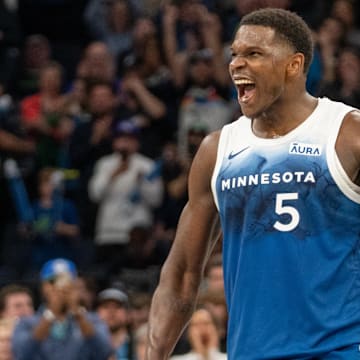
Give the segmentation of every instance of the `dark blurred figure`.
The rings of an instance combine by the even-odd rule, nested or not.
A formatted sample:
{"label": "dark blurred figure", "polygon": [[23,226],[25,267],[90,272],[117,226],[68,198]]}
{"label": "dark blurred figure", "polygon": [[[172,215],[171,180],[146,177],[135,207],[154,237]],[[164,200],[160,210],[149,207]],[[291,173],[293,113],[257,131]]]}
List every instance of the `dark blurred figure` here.
{"label": "dark blurred figure", "polygon": [[0,0],[0,83],[2,86],[13,94],[15,89],[14,84],[18,69],[22,36],[19,20],[15,9],[11,9],[4,0]]}
{"label": "dark blurred figure", "polygon": [[129,242],[126,248],[125,257],[123,264],[123,267],[137,269],[145,269],[151,266],[161,266],[165,260],[170,249],[170,243],[164,239],[158,238],[153,234],[151,227],[143,226],[135,226],[130,230]]}
{"label": "dark blurred figure", "polygon": [[360,9],[358,1],[348,0],[335,0],[332,5],[331,11],[331,15],[337,18],[345,24],[346,30],[346,45],[360,47],[360,18],[359,13]]}
{"label": "dark blurred figure", "polygon": [[16,94],[19,99],[21,99],[26,96],[36,93],[39,89],[40,73],[43,67],[47,66],[52,60],[52,49],[49,40],[43,34],[32,34],[25,37],[23,46],[22,46],[20,67],[16,87]]}
{"label": "dark blurred figure", "polygon": [[89,199],[88,192],[88,182],[93,172],[93,168],[97,160],[106,155],[112,153],[112,135],[111,131],[115,116],[115,98],[111,84],[104,82],[99,82],[90,86],[88,92],[88,109],[90,120],[79,124],[76,128],[71,138],[69,152],[71,162],[71,166],[79,170],[79,181],[78,190],[75,195],[75,200],[80,214],[82,234],[87,238],[92,239],[94,234],[94,228],[97,206]]}
{"label": "dark blurred figure", "polygon": [[335,100],[344,102],[355,107],[360,107],[360,53],[359,49],[353,48],[345,48],[340,51],[339,57],[335,65],[335,75],[333,81],[324,81],[322,88],[318,91],[320,96],[326,96]]}

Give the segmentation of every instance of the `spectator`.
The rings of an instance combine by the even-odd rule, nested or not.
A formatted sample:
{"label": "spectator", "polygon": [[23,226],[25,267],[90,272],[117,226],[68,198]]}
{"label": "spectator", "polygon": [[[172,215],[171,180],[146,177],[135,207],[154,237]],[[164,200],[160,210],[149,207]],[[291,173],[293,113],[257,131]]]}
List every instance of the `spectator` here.
{"label": "spectator", "polygon": [[16,12],[11,10],[7,5],[5,0],[0,0],[0,83],[12,92],[14,90],[14,86],[13,86],[18,69],[20,52],[21,32],[19,20]]}
{"label": "spectator", "polygon": [[108,47],[113,56],[118,59],[125,53],[129,51],[132,46],[132,30],[134,23],[135,14],[130,0],[116,0],[104,2],[99,0],[90,0],[87,6],[84,15],[85,21],[93,38],[96,40],[104,42]]}
{"label": "spectator", "polygon": [[62,68],[58,63],[52,62],[41,70],[40,75],[39,92],[33,95],[24,98],[20,103],[22,124],[30,135],[37,141],[37,155],[39,167],[48,166],[60,166],[60,158],[62,151],[63,144],[67,142],[73,130],[74,126],[73,120],[64,114],[65,97],[62,93]]}
{"label": "spectator", "polygon": [[187,190],[188,184],[188,175],[192,161],[202,140],[203,140],[207,132],[205,127],[201,124],[195,123],[189,125],[186,141],[186,149],[179,155],[177,146],[173,144],[169,144],[164,148],[162,174],[165,186],[165,193],[164,200],[158,214],[158,219],[156,230],[156,236],[165,239],[172,241],[173,232],[169,229],[175,230],[180,214],[188,198],[188,194]]}
{"label": "spectator", "polygon": [[33,317],[21,319],[15,329],[13,340],[13,349],[16,360],[54,360],[59,359],[76,360],[81,359],[92,360],[107,360],[112,352],[108,333],[106,327],[95,314],[89,313],[84,308],[80,306],[78,290],[75,285],[76,283],[77,271],[74,263],[65,259],[54,259],[44,264],[40,272],[42,293],[45,301]]}
{"label": "spectator", "polygon": [[216,322],[209,311],[203,308],[200,308],[194,312],[190,320],[187,331],[187,336],[191,346],[191,350],[188,354],[172,356],[170,360],[226,360],[228,356],[224,353],[221,353],[219,349],[219,336]]}
{"label": "spectator", "polygon": [[138,269],[145,269],[152,266],[161,266],[165,260],[168,254],[170,248],[170,244],[162,239],[159,239],[155,237],[150,226],[135,225],[129,232],[129,242],[126,247],[124,259],[121,265],[125,268]]}
{"label": "spectator", "polygon": [[129,319],[128,296],[122,291],[116,288],[107,288],[99,293],[97,297],[97,312],[99,316],[107,325],[110,332],[112,345],[115,353],[111,359],[112,360],[132,360],[132,342],[129,330]]}
{"label": "spectator", "polygon": [[354,48],[345,48],[340,53],[336,66],[334,80],[324,82],[322,87],[319,91],[320,96],[326,96],[335,100],[340,101],[355,107],[360,107],[360,52]]}
{"label": "spectator", "polygon": [[134,47],[133,52],[126,57],[122,64],[123,80],[120,84],[120,104],[119,112],[123,113],[123,117],[134,117],[136,123],[141,129],[141,146],[140,151],[144,154],[152,158],[160,156],[161,150],[167,139],[171,138],[176,129],[178,107],[176,90],[173,83],[172,75],[169,69],[165,64],[162,54],[161,45],[157,36],[154,23],[149,18],[141,18],[136,21],[134,32]]}
{"label": "spectator", "polygon": [[33,205],[34,220],[32,226],[32,239],[31,260],[32,258],[31,268],[37,272],[44,263],[52,258],[61,257],[69,258],[78,261],[80,256],[80,233],[78,213],[75,205],[72,200],[64,198],[62,172],[51,168],[42,168],[38,174],[38,196]]}
{"label": "spectator", "polygon": [[162,177],[164,185],[164,195],[162,204],[160,208],[157,212],[157,219],[154,231],[156,238],[167,241],[170,245],[174,237],[175,231],[179,218],[181,212],[187,201],[187,185],[188,161],[180,157],[177,148],[177,144],[173,141],[169,141],[163,148],[161,160],[162,162]]}
{"label": "spectator", "polygon": [[[228,101],[230,93],[230,81],[225,54],[222,43],[222,28],[220,20],[215,14],[208,11],[206,7],[197,2],[193,3],[186,1],[179,7],[172,5],[165,6],[162,19],[163,25],[163,39],[165,56],[174,77],[174,83],[181,93],[178,123],[178,147],[181,155],[185,157],[187,145],[187,136],[189,125],[200,124],[206,127],[208,131],[216,130],[226,123],[232,121],[233,111]],[[191,10],[191,32],[193,39],[192,44],[180,50],[177,47],[177,28],[183,21],[183,13]]]}
{"label": "spectator", "polygon": [[39,85],[40,73],[43,68],[51,63],[52,59],[52,54],[50,42],[43,34],[33,34],[26,37],[22,51],[22,64],[20,65],[19,78],[17,82],[16,92],[19,97],[20,98],[34,94],[39,90]]}
{"label": "spectator", "polygon": [[216,289],[204,289],[200,292],[199,299],[199,303],[206,309],[210,312],[216,321],[220,342],[220,347],[221,351],[226,352],[227,336],[227,330],[228,314],[224,290]]}
{"label": "spectator", "polygon": [[333,17],[329,17],[324,19],[319,29],[315,34],[315,38],[317,42],[317,46],[316,49],[320,52],[322,69],[322,81],[325,82],[333,81],[335,78],[335,70],[336,64],[340,49],[344,44],[346,33],[346,29],[344,23],[340,20]]}
{"label": "spectator", "polygon": [[30,289],[24,286],[14,284],[10,284],[1,288],[0,293],[0,319],[13,319],[17,320],[25,316],[29,316],[33,315],[34,311],[33,297]]}
{"label": "spectator", "polygon": [[332,5],[331,11],[331,15],[339,19],[345,24],[346,30],[346,45],[351,46],[360,47],[360,41],[359,14],[359,3],[351,0],[335,0]]}
{"label": "spectator", "polygon": [[152,296],[149,292],[142,292],[136,291],[131,294],[130,299],[130,320],[131,332],[135,332],[143,325],[147,323],[149,314]]}
{"label": "spectator", "polygon": [[[188,71],[187,70],[191,54],[198,54],[197,51],[204,49],[211,49],[212,57],[210,64],[215,82],[221,87],[225,88],[229,87],[230,79],[227,68],[227,62],[224,56],[222,41],[222,28],[220,20],[215,14],[208,11],[206,7],[202,5],[197,1],[193,2],[188,0],[183,2],[179,6],[171,5],[165,5],[162,17],[164,50],[165,56],[174,77],[174,83],[180,89],[186,87]],[[178,27],[182,27],[186,23],[186,30],[182,33],[187,39],[185,46],[182,46],[178,43],[177,32]]]}
{"label": "spectator", "polygon": [[64,110],[67,115],[74,119],[75,123],[77,124],[88,121],[87,104],[87,81],[84,79],[79,77],[75,78],[69,90],[65,95],[65,99]]}
{"label": "spectator", "polygon": [[155,166],[154,161],[138,153],[139,144],[138,137],[138,128],[132,123],[128,121],[116,123],[113,132],[113,153],[98,160],[95,167],[93,175],[89,182],[89,194],[92,200],[99,202],[99,211],[97,216],[95,241],[100,264],[114,271],[121,266],[130,237],[130,231],[135,226],[151,226],[153,222],[153,212],[155,207],[159,206],[162,199],[162,183],[160,177],[153,173]]}
{"label": "spectator", "polygon": [[116,82],[116,64],[115,60],[113,56],[110,52],[108,46],[104,42],[98,41],[94,41],[89,44],[85,49],[83,56],[80,60],[78,64],[77,73],[77,77],[83,78],[90,84],[98,82],[104,82],[112,84]]}
{"label": "spectator", "polygon": [[88,109],[90,117],[89,121],[80,123],[76,128],[71,138],[69,152],[72,166],[79,170],[79,182],[78,191],[75,195],[75,200],[80,213],[82,234],[87,238],[93,239],[93,235],[96,212],[97,208],[94,203],[90,201],[87,190],[89,178],[91,177],[94,165],[101,157],[111,153],[112,149],[111,145],[112,141],[111,129],[115,116],[115,97],[111,85],[106,82],[98,82],[90,86],[88,92]]}

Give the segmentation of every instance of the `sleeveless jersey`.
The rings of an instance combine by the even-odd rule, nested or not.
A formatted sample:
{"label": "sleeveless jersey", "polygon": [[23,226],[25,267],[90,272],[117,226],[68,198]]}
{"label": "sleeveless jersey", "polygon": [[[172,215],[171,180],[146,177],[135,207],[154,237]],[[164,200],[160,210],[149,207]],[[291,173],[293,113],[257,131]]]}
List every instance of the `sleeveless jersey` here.
{"label": "sleeveless jersey", "polygon": [[335,144],[344,116],[354,108],[322,97],[312,114],[294,130],[282,137],[274,139],[257,138],[252,131],[250,118],[243,117],[223,128],[220,136],[216,163],[212,179],[212,190],[220,215],[223,232],[223,256],[225,288],[229,314],[228,333],[228,355],[230,360],[301,359],[320,355],[342,347],[360,343],[360,187],[352,183],[340,164],[335,151]]}

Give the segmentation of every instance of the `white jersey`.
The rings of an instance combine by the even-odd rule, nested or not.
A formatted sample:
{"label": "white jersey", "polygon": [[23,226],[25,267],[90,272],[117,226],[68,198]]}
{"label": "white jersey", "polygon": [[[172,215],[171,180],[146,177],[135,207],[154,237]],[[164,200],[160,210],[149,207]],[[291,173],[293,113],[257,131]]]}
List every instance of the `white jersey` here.
{"label": "white jersey", "polygon": [[257,138],[252,132],[250,119],[244,116],[223,128],[220,136],[216,163],[212,179],[212,186],[215,202],[219,210],[224,238],[223,254],[225,285],[229,314],[228,357],[235,360],[289,359],[320,355],[338,348],[351,345],[360,341],[360,188],[352,183],[340,164],[335,151],[335,144],[344,116],[355,109],[322,97],[312,114],[296,128],[284,136],[276,139]]}

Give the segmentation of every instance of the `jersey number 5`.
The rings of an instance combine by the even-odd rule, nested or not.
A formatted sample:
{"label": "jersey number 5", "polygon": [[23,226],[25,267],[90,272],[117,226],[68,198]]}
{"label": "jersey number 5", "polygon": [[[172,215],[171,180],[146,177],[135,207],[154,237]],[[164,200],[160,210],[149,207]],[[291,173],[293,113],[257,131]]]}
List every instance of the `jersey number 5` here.
{"label": "jersey number 5", "polygon": [[279,215],[288,214],[290,217],[290,221],[287,223],[283,223],[277,220],[273,225],[275,229],[279,231],[286,232],[291,231],[296,228],[299,223],[300,217],[298,210],[292,206],[284,205],[284,201],[293,200],[298,200],[298,193],[280,193],[276,194],[275,213]]}

